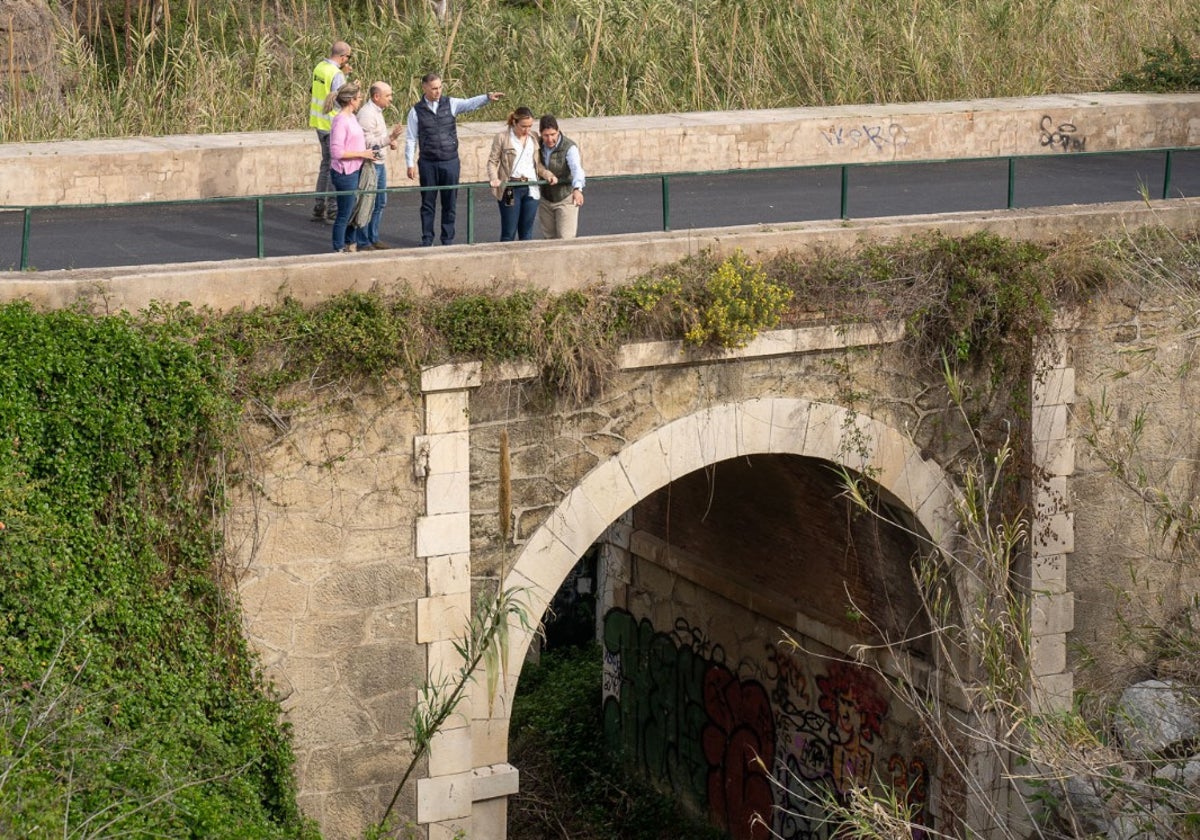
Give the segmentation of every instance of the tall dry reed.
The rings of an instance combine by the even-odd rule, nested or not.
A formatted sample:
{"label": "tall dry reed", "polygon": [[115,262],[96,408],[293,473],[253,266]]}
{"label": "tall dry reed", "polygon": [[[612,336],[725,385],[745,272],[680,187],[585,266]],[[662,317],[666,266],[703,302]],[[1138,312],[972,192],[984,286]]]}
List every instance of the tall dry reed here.
{"label": "tall dry reed", "polygon": [[69,73],[65,92],[36,86],[22,92],[21,106],[0,112],[0,131],[10,140],[304,128],[306,124],[309,72],[335,38],[347,39],[355,49],[355,75],[362,80],[386,79],[396,88],[398,108],[416,99],[420,74],[439,69],[452,96],[503,89],[513,102],[570,116],[1019,96],[1106,89],[1119,74],[1139,67],[1143,48],[1161,45],[1173,34],[1200,49],[1200,8],[1191,0],[1094,0],[1088,3],[1047,3],[1040,0],[533,0],[457,0],[444,22],[433,14],[428,0],[328,3],[311,0],[166,0],[159,21],[144,21],[125,39],[115,22],[93,41],[66,29],[59,35],[60,56]]}

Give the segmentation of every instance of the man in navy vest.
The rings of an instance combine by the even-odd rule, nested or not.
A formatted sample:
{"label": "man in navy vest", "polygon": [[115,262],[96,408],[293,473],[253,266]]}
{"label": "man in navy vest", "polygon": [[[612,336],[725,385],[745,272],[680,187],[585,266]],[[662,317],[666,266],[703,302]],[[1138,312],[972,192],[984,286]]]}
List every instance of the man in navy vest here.
{"label": "man in navy vest", "polygon": [[[421,187],[450,186],[459,184],[460,166],[456,120],[457,115],[475,110],[504,97],[502,92],[489,92],[465,100],[442,96],[442,80],[438,74],[430,73],[422,78],[423,98],[410,109],[407,120],[405,153],[408,179],[419,177]],[[444,245],[452,244],[455,235],[456,189],[422,191],[420,210],[423,246],[433,245],[435,206],[439,192],[442,198],[440,242]]]}

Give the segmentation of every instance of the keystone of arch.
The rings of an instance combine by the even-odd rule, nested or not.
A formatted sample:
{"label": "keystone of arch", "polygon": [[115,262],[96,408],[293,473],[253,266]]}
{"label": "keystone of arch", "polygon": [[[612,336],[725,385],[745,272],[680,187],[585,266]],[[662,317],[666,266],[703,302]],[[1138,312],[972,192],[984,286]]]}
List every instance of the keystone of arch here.
{"label": "keystone of arch", "polygon": [[[696,470],[733,457],[762,454],[792,454],[828,461],[867,475],[908,510],[934,543],[949,551],[954,534],[953,485],[939,465],[922,459],[919,449],[902,433],[878,420],[840,406],[801,399],[776,397],[713,405],[668,423],[634,442],[584,476],[531,537],[504,581],[504,589],[523,590],[522,600],[532,619],[540,618],[576,561],[621,514],[660,488]],[[511,670],[495,708],[507,714],[527,650],[536,631],[513,625],[509,631],[509,666]]]}

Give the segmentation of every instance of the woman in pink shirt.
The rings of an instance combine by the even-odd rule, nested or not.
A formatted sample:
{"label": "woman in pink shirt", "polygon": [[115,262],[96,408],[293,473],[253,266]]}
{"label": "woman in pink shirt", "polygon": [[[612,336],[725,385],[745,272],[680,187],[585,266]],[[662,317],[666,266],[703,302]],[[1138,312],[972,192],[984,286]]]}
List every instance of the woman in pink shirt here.
{"label": "woman in pink shirt", "polygon": [[334,252],[348,252],[354,250],[354,245],[346,242],[347,225],[355,203],[360,170],[364,161],[374,161],[374,152],[367,149],[362,129],[354,115],[364,101],[360,85],[355,82],[347,82],[331,95],[326,103],[327,111],[332,111],[335,107],[339,109],[332,120],[330,134],[331,178],[333,187],[337,192],[337,211],[332,234],[332,244]]}

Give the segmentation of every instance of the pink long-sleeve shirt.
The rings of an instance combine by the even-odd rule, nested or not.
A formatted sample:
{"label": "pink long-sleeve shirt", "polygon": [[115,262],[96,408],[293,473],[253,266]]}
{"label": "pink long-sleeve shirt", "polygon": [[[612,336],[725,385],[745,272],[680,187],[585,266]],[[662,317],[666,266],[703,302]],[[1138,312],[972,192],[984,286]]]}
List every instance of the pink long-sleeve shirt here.
{"label": "pink long-sleeve shirt", "polygon": [[330,145],[331,167],[342,174],[351,174],[357,172],[365,161],[361,158],[342,159],[346,152],[367,150],[363,130],[354,115],[340,112],[332,120],[330,135]]}

